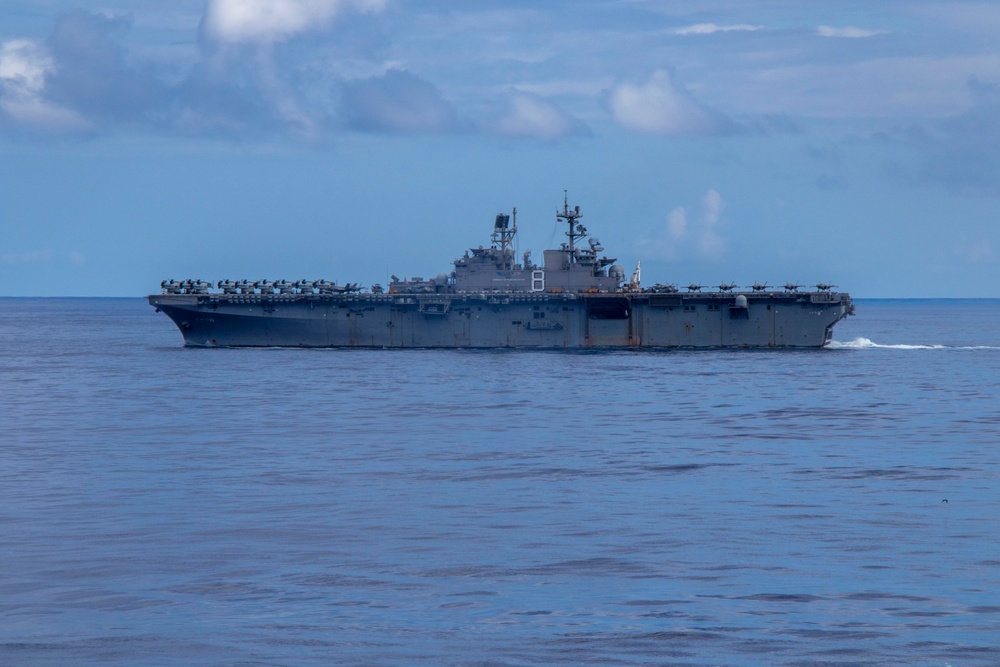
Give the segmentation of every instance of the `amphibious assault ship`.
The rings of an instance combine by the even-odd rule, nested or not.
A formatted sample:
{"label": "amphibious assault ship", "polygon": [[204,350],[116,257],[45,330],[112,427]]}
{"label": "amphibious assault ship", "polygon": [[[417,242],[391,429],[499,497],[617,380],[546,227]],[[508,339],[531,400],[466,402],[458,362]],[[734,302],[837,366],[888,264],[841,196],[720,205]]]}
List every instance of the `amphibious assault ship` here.
{"label": "amphibious assault ship", "polygon": [[639,265],[627,281],[622,266],[602,254],[600,242],[588,234],[579,205],[571,209],[564,197],[563,209],[555,214],[566,227],[567,240],[557,249],[545,250],[541,266],[532,262],[529,250],[518,263],[515,256],[516,210],[495,216],[490,246],[468,249],[450,271],[430,279],[393,277],[387,286],[337,285],[325,280],[272,281],[222,280],[213,285],[202,280],[162,281],[160,294],[150,295],[147,301],[177,324],[186,345],[396,348],[702,348],[710,347],[783,348],[823,347],[831,340],[833,325],[854,311],[849,294],[834,291],[835,286],[820,282],[813,291],[798,291],[804,286],[790,283],[777,291],[758,283],[744,289],[724,283],[712,288],[694,284],[682,290],[666,283],[642,288]]}

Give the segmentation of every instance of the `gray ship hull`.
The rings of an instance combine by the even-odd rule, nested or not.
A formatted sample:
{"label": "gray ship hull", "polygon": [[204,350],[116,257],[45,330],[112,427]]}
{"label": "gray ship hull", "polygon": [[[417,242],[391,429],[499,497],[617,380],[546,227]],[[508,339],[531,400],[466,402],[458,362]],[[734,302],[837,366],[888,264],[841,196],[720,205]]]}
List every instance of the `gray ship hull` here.
{"label": "gray ship hull", "polygon": [[400,348],[820,348],[830,341],[834,324],[852,312],[851,298],[842,292],[705,293],[511,294],[165,294],[148,296],[149,303],[168,316],[179,327],[187,346]]}

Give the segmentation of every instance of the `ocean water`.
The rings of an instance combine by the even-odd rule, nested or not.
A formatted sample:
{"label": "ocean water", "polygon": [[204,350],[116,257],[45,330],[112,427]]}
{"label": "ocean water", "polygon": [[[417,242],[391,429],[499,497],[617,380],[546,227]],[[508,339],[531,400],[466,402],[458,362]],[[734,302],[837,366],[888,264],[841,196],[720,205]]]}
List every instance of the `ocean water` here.
{"label": "ocean water", "polygon": [[535,352],[184,349],[174,325],[139,299],[6,299],[0,309],[0,665],[456,665],[997,666],[1000,657],[1000,300],[858,301],[858,315],[837,326],[833,349],[802,351]]}

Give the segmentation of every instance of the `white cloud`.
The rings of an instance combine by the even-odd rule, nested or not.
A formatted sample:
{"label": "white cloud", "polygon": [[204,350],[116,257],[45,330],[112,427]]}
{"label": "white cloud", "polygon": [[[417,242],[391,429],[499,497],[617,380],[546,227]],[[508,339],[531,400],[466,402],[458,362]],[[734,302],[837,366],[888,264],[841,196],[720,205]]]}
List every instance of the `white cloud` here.
{"label": "white cloud", "polygon": [[828,26],[818,26],[817,33],[821,36],[825,37],[844,38],[865,38],[874,36],[885,33],[885,31],[864,29],[855,27],[847,27],[839,28]]}
{"label": "white cloud", "polygon": [[203,20],[207,34],[218,41],[234,43],[264,43],[280,41],[300,33],[324,27],[345,7],[350,6],[362,12],[377,12],[384,8],[386,0],[210,0]]}
{"label": "white cloud", "polygon": [[702,255],[714,259],[721,259],[725,254],[727,244],[720,234],[716,230],[724,205],[720,195],[715,189],[710,189],[702,199],[703,213],[700,226],[697,232],[697,246]]}
{"label": "white cloud", "polygon": [[44,77],[46,72],[52,68],[52,61],[43,47],[39,44],[31,40],[11,40],[0,46],[0,79],[17,83],[30,91],[40,91],[44,85]]}
{"label": "white cloud", "polygon": [[82,252],[73,250],[69,254],[69,259],[71,264],[75,266],[80,266],[84,265],[86,261],[86,257]]}
{"label": "white cloud", "polygon": [[708,226],[714,226],[718,222],[724,206],[720,195],[715,189],[710,189],[702,199],[704,210],[704,217],[705,221]]}
{"label": "white cloud", "polygon": [[517,91],[510,99],[505,114],[496,122],[496,131],[503,135],[518,137],[528,137],[545,140],[551,140],[582,132],[582,127],[578,121],[543,98]]}
{"label": "white cloud", "polygon": [[700,23],[675,30],[674,33],[678,35],[703,35],[712,34],[717,32],[748,31],[755,31],[763,29],[765,27],[747,24],[723,25],[719,25],[712,23]]}
{"label": "white cloud", "polygon": [[44,98],[46,77],[54,71],[55,63],[47,49],[40,43],[30,40],[10,40],[0,45],[0,111],[16,124],[40,129],[71,131],[85,129],[88,125],[81,116],[73,111],[55,104]]}
{"label": "white cloud", "polygon": [[669,235],[672,239],[679,240],[683,238],[687,231],[687,221],[686,210],[682,207],[677,207],[670,212],[667,218],[667,230]]}
{"label": "white cloud", "polygon": [[662,258],[672,260],[688,255],[691,249],[703,258],[717,261],[724,258],[729,244],[718,230],[724,205],[721,195],[715,189],[709,189],[702,198],[696,215],[691,215],[685,206],[677,206],[667,215],[665,227],[652,239],[645,239],[638,241],[641,248],[651,251]]}
{"label": "white cloud", "polygon": [[203,60],[186,72],[157,63],[134,59],[122,43],[131,23],[129,17],[76,10],[61,14],[55,19],[51,35],[44,41],[21,39],[0,42],[0,131],[59,135],[122,128],[232,137],[277,132],[300,140],[321,141],[335,121],[330,112],[334,102],[329,78],[318,77],[307,68],[289,67],[290,59],[279,57],[275,41],[318,26],[339,10],[383,8],[383,0],[277,0],[269,5],[256,0],[209,0],[203,27],[205,37],[250,42],[217,44],[202,52]]}
{"label": "white cloud", "polygon": [[653,73],[648,82],[642,85],[620,84],[611,94],[610,107],[616,122],[629,129],[667,136],[715,134],[725,130],[728,123],[717,113],[702,106],[686,91],[677,87],[671,79],[670,74],[662,69]]}

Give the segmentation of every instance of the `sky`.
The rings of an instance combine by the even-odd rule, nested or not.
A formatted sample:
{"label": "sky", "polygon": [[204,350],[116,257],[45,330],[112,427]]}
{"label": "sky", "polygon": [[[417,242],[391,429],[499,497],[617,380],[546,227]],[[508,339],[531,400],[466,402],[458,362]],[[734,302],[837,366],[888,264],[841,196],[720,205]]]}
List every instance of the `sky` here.
{"label": "sky", "polygon": [[893,0],[582,0],[449,2],[405,0],[4,0],[0,5],[0,296],[137,296],[158,292],[161,279],[323,279],[385,285],[389,275],[431,277],[448,270],[467,248],[488,244],[495,214],[517,208],[518,249],[535,257],[564,240],[554,214],[566,198],[584,212],[584,223],[629,275],[641,260],[643,283],[833,283],[857,297],[1000,297],[1000,2]]}

